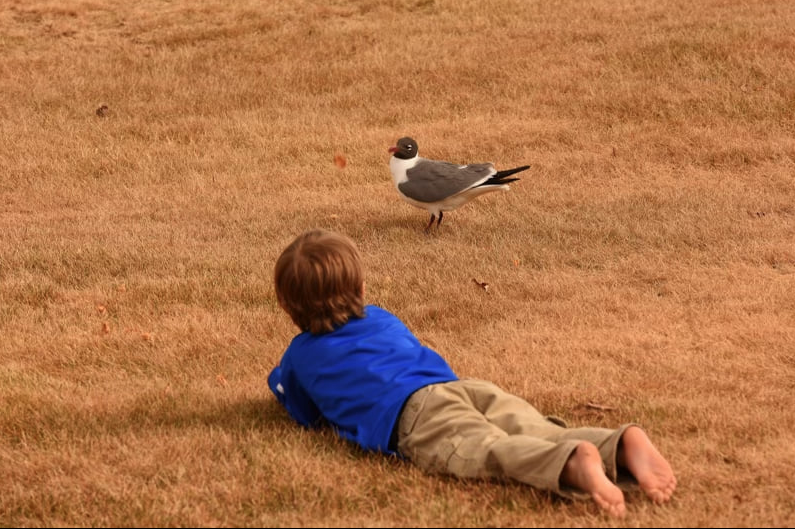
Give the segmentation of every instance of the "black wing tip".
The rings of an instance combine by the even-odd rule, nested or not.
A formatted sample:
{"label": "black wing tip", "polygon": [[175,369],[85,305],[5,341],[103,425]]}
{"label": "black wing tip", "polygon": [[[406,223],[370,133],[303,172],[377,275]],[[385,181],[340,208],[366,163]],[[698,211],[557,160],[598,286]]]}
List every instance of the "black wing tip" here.
{"label": "black wing tip", "polygon": [[495,174],[495,176],[482,183],[477,187],[484,186],[496,186],[501,185],[508,184],[512,182],[520,180],[519,178],[498,178]]}

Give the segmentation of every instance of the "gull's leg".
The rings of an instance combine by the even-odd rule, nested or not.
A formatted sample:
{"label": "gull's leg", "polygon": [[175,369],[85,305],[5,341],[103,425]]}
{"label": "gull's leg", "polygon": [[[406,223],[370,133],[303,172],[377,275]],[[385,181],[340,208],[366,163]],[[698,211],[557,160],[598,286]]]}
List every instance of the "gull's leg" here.
{"label": "gull's leg", "polygon": [[429,222],[425,229],[425,233],[429,233],[430,228],[431,228],[435,219],[436,218],[434,214],[431,214]]}

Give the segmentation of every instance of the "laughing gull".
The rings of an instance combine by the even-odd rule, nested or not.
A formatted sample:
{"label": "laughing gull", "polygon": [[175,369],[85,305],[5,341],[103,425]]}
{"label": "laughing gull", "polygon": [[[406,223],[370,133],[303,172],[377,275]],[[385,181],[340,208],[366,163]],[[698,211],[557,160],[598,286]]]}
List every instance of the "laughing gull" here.
{"label": "laughing gull", "polygon": [[497,172],[492,163],[484,163],[461,165],[418,157],[418,149],[416,141],[409,137],[403,137],[398,140],[396,145],[388,149],[391,154],[390,169],[394,183],[401,197],[407,202],[430,213],[430,220],[425,229],[427,234],[436,219],[437,230],[441,223],[444,211],[451,211],[485,193],[500,190],[509,191],[508,184],[519,179],[506,177],[527,169],[527,165]]}

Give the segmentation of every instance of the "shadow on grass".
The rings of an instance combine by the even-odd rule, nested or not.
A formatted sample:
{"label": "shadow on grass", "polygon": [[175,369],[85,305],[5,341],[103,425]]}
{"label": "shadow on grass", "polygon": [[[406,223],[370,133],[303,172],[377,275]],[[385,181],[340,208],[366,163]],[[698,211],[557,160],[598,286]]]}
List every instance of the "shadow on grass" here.
{"label": "shadow on grass", "polygon": [[187,395],[162,400],[154,406],[144,398],[131,407],[126,414],[121,414],[118,418],[108,417],[109,424],[116,422],[121,429],[125,426],[143,429],[152,427],[181,429],[194,426],[206,426],[229,431],[268,430],[274,428],[285,428],[294,424],[284,408],[275,399],[242,397],[235,399],[203,400],[201,395]]}
{"label": "shadow on grass", "polygon": [[75,402],[44,399],[39,395],[22,394],[10,395],[4,410],[0,415],[0,433],[12,446],[20,445],[60,443],[69,440],[152,431],[182,430],[187,428],[206,427],[219,429],[233,433],[243,433],[255,430],[267,431],[274,429],[298,428],[276,399],[239,397],[209,398],[203,393],[186,392],[172,395],[153,393],[142,394],[131,400],[120,402],[116,405],[104,403],[85,406],[76,405]]}

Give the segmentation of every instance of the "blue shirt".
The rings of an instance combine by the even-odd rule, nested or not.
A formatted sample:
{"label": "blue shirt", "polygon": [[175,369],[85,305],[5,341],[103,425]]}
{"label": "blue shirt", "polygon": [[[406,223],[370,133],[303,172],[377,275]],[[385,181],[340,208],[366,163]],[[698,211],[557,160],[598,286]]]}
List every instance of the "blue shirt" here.
{"label": "blue shirt", "polygon": [[331,332],[317,335],[305,331],[294,338],[285,352],[280,363],[270,374],[268,381],[270,388],[294,420],[306,427],[318,426],[325,420],[333,426],[341,436],[360,445],[365,450],[394,453],[389,444],[391,434],[406,399],[415,391],[430,384],[452,381],[458,378],[444,359],[434,351],[422,345],[396,316],[374,305],[367,305],[364,318],[355,318]]}

